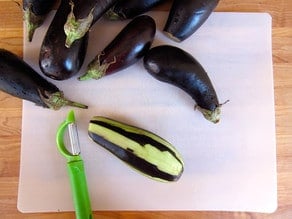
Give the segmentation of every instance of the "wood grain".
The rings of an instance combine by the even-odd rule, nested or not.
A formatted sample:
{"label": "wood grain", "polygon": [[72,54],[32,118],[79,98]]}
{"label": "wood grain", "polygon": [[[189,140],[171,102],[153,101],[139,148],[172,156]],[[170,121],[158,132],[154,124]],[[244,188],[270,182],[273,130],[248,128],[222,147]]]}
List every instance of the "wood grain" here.
{"label": "wood grain", "polygon": [[[247,219],[250,218],[256,219],[261,218],[279,218],[284,219],[292,218],[292,111],[292,0],[246,0],[242,1],[234,0],[221,0],[215,11],[234,12],[265,12],[270,14],[273,20],[272,41],[273,52],[275,101],[276,115],[277,151],[278,183],[278,192],[279,206],[276,212],[272,214],[262,214],[243,212],[100,212],[94,212],[94,218],[105,219],[115,218],[124,219],[144,219],[148,218],[163,219],[184,219],[199,218],[203,219],[222,218],[226,219],[233,218]],[[22,218],[37,219],[68,219],[75,218],[74,213],[21,214],[17,209],[17,194],[19,173],[22,101],[4,93],[0,92],[0,218],[5,219],[18,219]],[[0,0],[0,48],[5,48],[21,56],[23,52],[23,37],[21,1],[4,0]],[[168,1],[164,4],[156,8],[156,10],[169,10],[172,1]]]}

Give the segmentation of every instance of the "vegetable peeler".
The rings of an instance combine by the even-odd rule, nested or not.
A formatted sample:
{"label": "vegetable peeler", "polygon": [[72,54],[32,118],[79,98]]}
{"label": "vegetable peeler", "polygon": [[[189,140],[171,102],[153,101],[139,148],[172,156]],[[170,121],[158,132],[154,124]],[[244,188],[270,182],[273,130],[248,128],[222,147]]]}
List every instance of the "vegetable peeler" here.
{"label": "vegetable peeler", "polygon": [[[80,147],[77,129],[77,126],[75,122],[75,117],[74,112],[72,109],[68,114],[66,120],[61,123],[57,131],[56,137],[57,147],[59,151],[67,160],[67,168],[71,186],[76,217],[78,219],[92,219],[92,213],[90,201],[87,184],[83,161],[80,155]],[[67,149],[64,140],[65,131],[68,131],[70,141],[71,149],[71,153]]]}

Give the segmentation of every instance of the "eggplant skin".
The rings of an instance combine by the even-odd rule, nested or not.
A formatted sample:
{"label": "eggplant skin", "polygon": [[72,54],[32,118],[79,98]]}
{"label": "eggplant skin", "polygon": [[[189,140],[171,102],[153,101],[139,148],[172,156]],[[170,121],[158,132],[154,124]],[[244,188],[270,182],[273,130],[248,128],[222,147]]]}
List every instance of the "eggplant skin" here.
{"label": "eggplant skin", "polygon": [[162,45],[154,47],[145,55],[144,60],[144,66],[147,71],[155,78],[159,80],[173,85],[178,87],[183,90],[187,93],[195,100],[196,104],[196,108],[200,110],[204,114],[205,118],[215,123],[219,122],[220,112],[220,108],[221,106],[218,101],[217,95],[210,79],[208,75],[202,66],[192,55],[181,49],[177,47],[168,45]]}
{"label": "eggplant skin", "polygon": [[58,1],[56,0],[23,0],[23,9],[26,10],[29,8],[30,8],[32,12],[36,15],[45,15],[51,10],[52,10],[53,5]]}
{"label": "eggplant skin", "polygon": [[130,0],[126,1],[119,1],[111,8],[106,12],[106,18],[110,19],[111,20],[118,20],[133,19],[133,18],[149,11],[156,6],[166,1],[164,0]]}
{"label": "eggplant skin", "polygon": [[24,21],[27,31],[27,37],[29,42],[31,42],[33,38],[34,33],[37,28],[42,25],[46,17],[46,16],[52,9],[57,0],[24,0],[22,1],[23,13]]}
{"label": "eggplant skin", "polygon": [[86,73],[79,78],[79,80],[98,79],[102,77],[122,70],[132,65],[142,58],[147,52],[150,48],[154,39],[156,31],[156,24],[153,18],[147,15],[142,15],[136,17],[128,23],[114,39],[99,53],[95,57],[88,65]]}
{"label": "eggplant skin", "polygon": [[42,72],[47,76],[55,80],[64,80],[70,78],[78,73],[84,61],[87,49],[88,41],[88,32],[81,40],[76,40],[74,44],[69,48],[65,47],[66,36],[64,32],[64,25],[67,19],[67,15],[70,11],[70,6],[69,4],[70,0],[62,0],[60,5],[47,31],[42,43],[40,50],[39,61],[39,65]]}
{"label": "eggplant skin", "polygon": [[189,37],[201,27],[203,23],[207,20],[210,15],[219,3],[219,0],[174,0],[170,10],[169,15],[163,30],[168,37],[177,42],[181,42]]}
{"label": "eggplant skin", "polygon": [[101,116],[94,116],[90,121],[88,129],[88,135],[92,140],[110,152],[118,158],[142,174],[155,180],[166,182],[176,181],[181,177],[184,168],[184,164],[181,156],[174,146],[159,136],[151,132],[144,129]]}
{"label": "eggplant skin", "polygon": [[4,49],[0,49],[0,90],[11,95],[15,97],[33,102],[37,105],[45,108],[49,108],[57,110],[66,105],[76,106],[82,108],[88,108],[85,105],[73,102],[64,98],[63,92],[58,89],[55,85],[45,79],[41,76],[29,65],[25,62],[19,57],[13,53],[9,51]]}

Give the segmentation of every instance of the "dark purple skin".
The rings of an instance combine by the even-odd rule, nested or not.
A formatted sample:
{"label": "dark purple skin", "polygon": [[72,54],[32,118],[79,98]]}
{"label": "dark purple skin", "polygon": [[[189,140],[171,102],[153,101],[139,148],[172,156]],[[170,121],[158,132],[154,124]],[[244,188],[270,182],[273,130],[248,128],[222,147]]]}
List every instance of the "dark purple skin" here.
{"label": "dark purple skin", "polygon": [[15,97],[30,101],[36,104],[36,105],[57,110],[66,105],[74,106],[82,108],[88,108],[85,105],[73,102],[68,100],[63,97],[63,92],[59,90],[56,86],[42,77],[30,66],[19,57],[11,52],[4,49],[0,49],[0,90],[9,94]]}
{"label": "dark purple skin", "polygon": [[190,95],[196,102],[196,107],[204,114],[205,118],[215,123],[219,122],[219,117],[221,104],[219,104],[216,92],[208,75],[200,63],[191,55],[185,51],[177,47],[166,45],[161,45],[163,46],[158,46],[151,49],[148,52],[144,57],[144,66],[147,71],[155,78],[161,81],[171,84],[180,88]]}
{"label": "dark purple skin", "polygon": [[88,33],[82,39],[78,40],[69,48],[65,47],[66,36],[64,32],[64,25],[66,21],[68,13],[70,12],[70,6],[69,4],[70,0],[62,0],[60,5],[51,23],[43,40],[40,51],[39,60],[39,65],[42,72],[47,76],[55,80],[64,80],[69,78],[77,74],[83,64],[87,49],[88,39]]}
{"label": "dark purple skin", "polygon": [[168,18],[164,28],[164,32],[174,41],[180,42],[186,39],[199,29],[203,23],[207,20],[210,15],[219,3],[219,0],[174,0],[170,10]]}
{"label": "dark purple skin", "polygon": [[118,20],[131,19],[137,16],[147,12],[149,11],[156,6],[157,6],[167,0],[128,0],[126,1],[119,1],[106,13],[106,17],[111,20]]}
{"label": "dark purple skin", "polygon": [[93,17],[93,21],[91,25],[92,26],[98,19],[102,17],[105,12],[115,4],[118,0],[72,0],[72,1],[75,6],[73,11],[76,18],[77,19],[82,19],[87,17],[90,13],[92,10]]}
{"label": "dark purple skin", "polygon": [[33,36],[36,28],[37,28],[42,25],[46,17],[46,16],[52,9],[57,0],[23,0],[22,3],[24,16],[24,20],[27,27],[28,37],[28,41],[32,41]]}
{"label": "dark purple skin", "polygon": [[77,39],[81,39],[89,30],[94,23],[104,15],[105,12],[115,4],[119,0],[71,0],[70,4],[71,8],[70,13],[64,26],[64,29],[67,37],[66,42],[66,47],[70,48]]}
{"label": "dark purple skin", "polygon": [[23,0],[23,9],[25,10],[29,8],[31,8],[31,11],[36,15],[45,15],[52,10],[53,5],[58,1],[56,0]]}
{"label": "dark purple skin", "polygon": [[119,71],[135,63],[145,55],[151,46],[156,32],[156,26],[155,22],[152,17],[146,15],[142,15],[137,17],[130,21],[114,39],[105,47],[103,51],[96,55],[96,57],[90,62],[88,66],[87,71],[83,76],[79,77],[79,80],[98,79],[102,77]]}

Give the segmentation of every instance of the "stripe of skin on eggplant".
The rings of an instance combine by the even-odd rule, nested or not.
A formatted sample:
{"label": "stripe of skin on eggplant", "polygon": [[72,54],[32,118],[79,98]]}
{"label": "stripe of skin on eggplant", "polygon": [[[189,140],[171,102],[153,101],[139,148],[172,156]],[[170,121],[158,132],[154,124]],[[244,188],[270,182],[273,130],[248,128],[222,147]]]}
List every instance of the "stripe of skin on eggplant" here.
{"label": "stripe of skin on eggplant", "polygon": [[87,108],[87,106],[76,102],[71,101],[65,98],[62,91],[61,91],[53,84],[46,80],[42,77],[30,66],[19,57],[11,52],[4,49],[0,49],[0,90],[9,94],[15,97],[30,101],[34,103],[39,106],[52,109],[57,110],[64,106],[72,106],[82,108]]}
{"label": "stripe of skin on eggplant", "polygon": [[131,19],[137,16],[147,12],[149,11],[156,6],[166,1],[167,0],[128,0],[126,1],[119,1],[112,7],[106,12],[105,17],[109,19],[110,20],[120,20]]}
{"label": "stripe of skin on eggplant", "polygon": [[76,41],[70,48],[66,48],[65,45],[66,36],[64,32],[64,25],[66,21],[68,15],[70,11],[70,6],[69,4],[70,0],[62,0],[60,5],[46,33],[41,46],[40,50],[39,61],[39,65],[41,70],[46,76],[51,78],[55,80],[63,80],[68,79],[78,73],[84,61],[87,49],[88,41],[88,33],[81,39]]}
{"label": "stripe of skin on eggplant", "polygon": [[218,4],[220,0],[174,0],[174,1],[171,7],[167,21],[163,30],[166,35],[171,39],[177,42],[180,42],[186,39],[199,29],[208,18]]}
{"label": "stripe of skin on eggplant", "polygon": [[79,78],[80,81],[91,79],[98,79],[106,75],[108,75],[126,68],[135,63],[143,57],[149,49],[152,44],[155,34],[156,30],[156,26],[155,22],[153,18],[147,15],[142,15],[136,17],[128,23],[114,39],[98,54],[96,56],[88,65],[86,73]]}
{"label": "stripe of skin on eggplant", "polygon": [[192,55],[177,47],[168,45],[163,45],[152,48],[144,57],[144,67],[153,77],[159,80],[176,86],[180,88],[190,95],[195,100],[196,104],[195,108],[199,110],[204,116],[208,120],[214,123],[218,123],[220,119],[220,109],[222,104],[219,104],[216,92],[208,75],[202,66]]}
{"label": "stripe of skin on eggplant", "polygon": [[42,25],[45,19],[47,14],[51,11],[54,5],[56,4],[57,0],[24,0],[22,1],[23,5],[23,11],[24,21],[26,26],[27,32],[27,37],[29,42],[31,42],[33,38],[34,33],[37,28]]}
{"label": "stripe of skin on eggplant", "polygon": [[82,38],[88,32],[91,27],[98,19],[102,17],[105,12],[117,2],[117,0],[70,0],[69,3],[71,9],[69,14],[64,25],[64,29],[66,36],[65,46],[70,48],[75,41]]}

